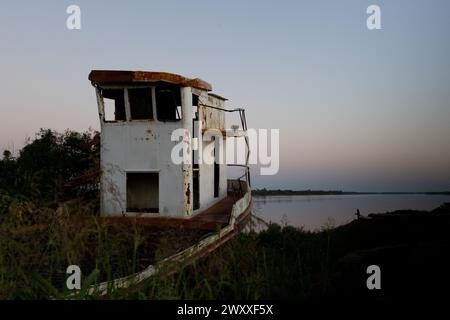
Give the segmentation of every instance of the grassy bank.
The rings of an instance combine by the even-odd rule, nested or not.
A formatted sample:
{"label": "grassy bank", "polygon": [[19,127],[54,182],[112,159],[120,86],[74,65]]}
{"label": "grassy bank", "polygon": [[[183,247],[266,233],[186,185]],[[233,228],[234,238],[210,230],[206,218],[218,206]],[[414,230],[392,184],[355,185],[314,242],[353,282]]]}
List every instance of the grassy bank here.
{"label": "grassy bank", "polygon": [[[407,295],[437,294],[450,283],[446,273],[449,267],[448,254],[450,247],[450,207],[447,205],[431,212],[397,212],[354,221],[348,225],[316,232],[308,232],[289,226],[272,225],[264,232],[242,234],[206,257],[170,276],[155,276],[133,290],[110,292],[107,298],[136,299],[331,299],[351,298],[355,299],[367,297],[390,298]],[[75,264],[82,266],[84,286],[137,271],[166,256],[180,250],[179,244],[189,242],[189,235],[181,233],[150,235],[149,231],[139,227],[117,230],[98,223],[97,219],[92,217],[77,224],[77,219],[61,217],[52,209],[32,213],[16,208],[0,221],[0,297],[10,299],[47,298],[51,297],[66,298],[68,293],[64,288],[65,270],[68,265]],[[383,290],[379,292],[368,291],[365,284],[367,279],[366,268],[372,264],[379,265],[383,273]],[[40,216],[39,221],[25,218]],[[97,298],[82,295],[77,298]],[[10,215],[14,212],[22,217]]]}
{"label": "grassy bank", "polygon": [[69,265],[78,265],[82,269],[85,286],[129,275],[142,270],[148,266],[195,243],[205,235],[205,231],[195,230],[186,230],[160,229],[147,225],[141,225],[132,220],[126,224],[115,224],[86,213],[90,212],[82,205],[72,202],[67,207],[63,206],[57,209],[38,207],[30,203],[12,204],[0,217],[0,299],[37,299],[55,297],[64,298],[70,293],[66,291],[66,270]]}
{"label": "grassy bank", "polygon": [[[441,294],[447,290],[450,280],[447,275],[450,265],[449,253],[450,245],[450,205],[448,204],[429,212],[413,211],[397,211],[389,214],[375,215],[370,219],[361,219],[335,229],[325,229],[319,232],[308,232],[289,226],[272,225],[265,231],[258,234],[243,234],[195,265],[186,268],[176,276],[155,279],[146,283],[146,287],[130,297],[153,299],[157,298],[212,299],[300,299],[305,300],[338,299],[348,299],[353,300],[368,298],[382,299],[423,298],[442,298]],[[369,291],[366,286],[367,267],[373,264],[378,265],[382,272],[382,290]]]}
{"label": "grassy bank", "polygon": [[[83,272],[84,286],[127,275],[140,270],[192,244],[202,236],[185,230],[155,233],[150,229],[136,225],[132,228],[119,228],[103,225],[96,217],[59,216],[57,212],[50,209],[28,212],[13,207],[8,215],[4,215],[0,225],[0,297],[4,299],[37,299],[54,297],[65,298],[70,293],[65,290],[65,269],[71,264],[79,265]],[[110,292],[109,298],[181,299],[203,299],[224,298],[247,299],[272,298],[303,298],[320,294],[320,288],[325,288],[329,243],[328,232],[313,234],[294,228],[274,225],[260,234],[253,233],[241,235],[207,257],[171,276],[158,276],[146,281],[138,290]],[[39,216],[39,222],[26,217]],[[297,279],[301,279],[302,285],[298,287]]]}

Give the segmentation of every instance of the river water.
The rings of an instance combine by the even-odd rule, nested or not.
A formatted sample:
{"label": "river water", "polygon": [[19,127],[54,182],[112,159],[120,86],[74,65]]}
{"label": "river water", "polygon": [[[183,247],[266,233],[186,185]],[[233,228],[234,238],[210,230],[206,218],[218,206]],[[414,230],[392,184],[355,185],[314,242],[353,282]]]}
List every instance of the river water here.
{"label": "river water", "polygon": [[358,208],[362,216],[368,215],[370,213],[383,213],[389,211],[405,209],[428,210],[434,209],[445,202],[450,202],[450,195],[424,195],[420,194],[402,195],[381,195],[328,195],[306,196],[297,195],[293,196],[254,196],[253,201],[253,214],[263,219],[268,222],[274,222],[284,224],[288,224],[303,228],[307,230],[316,230],[326,226],[336,226],[344,224],[356,218],[355,213]]}

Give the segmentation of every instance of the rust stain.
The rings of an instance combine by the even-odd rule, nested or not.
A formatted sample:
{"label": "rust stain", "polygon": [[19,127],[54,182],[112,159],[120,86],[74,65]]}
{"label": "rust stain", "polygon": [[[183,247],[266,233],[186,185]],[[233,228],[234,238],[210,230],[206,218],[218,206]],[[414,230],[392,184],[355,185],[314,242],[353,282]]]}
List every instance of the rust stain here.
{"label": "rust stain", "polygon": [[190,184],[188,183],[187,182],[187,186],[185,194],[185,198],[184,207],[185,211],[189,216],[191,213],[191,206],[190,197],[191,193],[190,188]]}
{"label": "rust stain", "polygon": [[189,182],[187,186],[186,193],[187,205],[190,205],[190,192],[191,194],[190,189],[190,185]]}

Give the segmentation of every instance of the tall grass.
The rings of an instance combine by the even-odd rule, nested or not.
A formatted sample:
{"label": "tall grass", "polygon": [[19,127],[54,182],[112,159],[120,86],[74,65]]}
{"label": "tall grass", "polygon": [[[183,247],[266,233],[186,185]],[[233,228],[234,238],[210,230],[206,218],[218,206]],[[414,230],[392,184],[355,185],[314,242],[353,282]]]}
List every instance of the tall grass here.
{"label": "tall grass", "polygon": [[134,292],[127,294],[127,298],[146,299],[301,299],[317,297],[324,295],[323,289],[328,281],[327,242],[327,232],[315,233],[306,232],[300,229],[287,226],[271,225],[269,229],[258,234],[254,233],[242,234],[235,239],[230,241],[204,259],[183,268],[178,273],[169,276],[159,275],[147,280],[144,285]]}
{"label": "tall grass", "polygon": [[[23,202],[10,205],[6,214],[1,215],[0,224],[0,299],[95,298],[99,296],[87,296],[87,286],[134,273],[180,250],[180,243],[196,242],[202,235],[181,232],[176,230],[162,234],[154,233],[135,224],[130,228],[117,228],[106,225],[93,216],[82,216],[79,212],[86,212],[80,203],[55,209],[38,207],[30,203]],[[137,287],[127,290],[110,290],[106,298],[129,299],[245,299],[304,298],[321,294],[320,290],[327,281],[328,259],[328,239],[326,233],[313,234],[293,227],[272,225],[265,232],[242,234],[206,257],[182,268],[179,272],[168,276],[162,273],[149,279]],[[66,268],[71,264],[79,265],[83,272],[83,290],[75,297],[66,288]]]}
{"label": "tall grass", "polygon": [[[69,265],[79,265],[83,273],[84,286],[114,279],[132,274],[196,242],[204,232],[196,231],[161,230],[139,225],[132,219],[128,225],[108,224],[94,215],[81,203],[72,202],[68,205],[62,204],[57,208],[39,207],[29,202],[17,202],[9,205],[7,210],[0,214],[0,298],[19,299],[64,298],[70,294],[66,289],[66,270]],[[83,297],[83,291],[77,297]]]}
{"label": "tall grass", "polygon": [[[162,272],[131,288],[124,290],[110,288],[106,296],[88,295],[88,286],[134,273],[190,245],[205,235],[188,233],[179,230],[163,233],[156,233],[137,224],[127,228],[110,227],[95,217],[80,217],[81,205],[68,207],[66,212],[60,209],[38,208],[32,204],[22,202],[10,204],[7,214],[0,215],[0,299],[7,299],[189,299],[316,299],[349,296],[355,298],[370,294],[365,286],[365,268],[375,261],[389,270],[396,270],[403,260],[418,262],[412,267],[414,271],[402,276],[403,270],[385,283],[399,283],[397,287],[384,289],[405,294],[415,292],[414,288],[404,289],[413,273],[426,268],[428,277],[436,275],[440,280],[423,284],[424,289],[431,283],[439,284],[444,268],[448,265],[448,214],[420,214],[409,218],[398,215],[391,218],[362,219],[334,229],[325,228],[317,232],[310,232],[287,225],[282,226],[271,224],[266,231],[244,233],[226,243],[206,257],[190,265],[182,265],[178,272],[169,274]],[[66,267],[72,264],[80,265],[83,272],[82,290],[76,296],[65,288]]]}

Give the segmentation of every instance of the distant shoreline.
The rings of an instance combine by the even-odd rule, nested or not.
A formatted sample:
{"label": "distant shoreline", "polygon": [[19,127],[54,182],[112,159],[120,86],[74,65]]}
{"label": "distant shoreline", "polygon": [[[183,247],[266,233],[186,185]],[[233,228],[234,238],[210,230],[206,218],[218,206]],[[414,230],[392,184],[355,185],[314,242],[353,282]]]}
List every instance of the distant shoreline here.
{"label": "distant shoreline", "polygon": [[279,189],[275,190],[265,189],[252,189],[252,195],[257,196],[263,196],[286,195],[300,195],[304,196],[317,195],[450,195],[450,191],[430,192],[355,192],[351,191],[329,190],[283,190]]}

